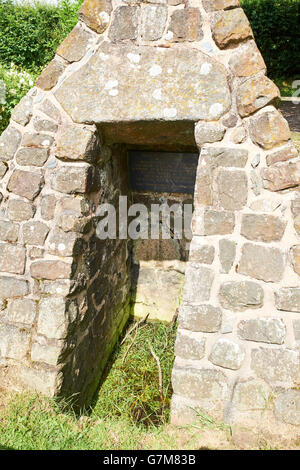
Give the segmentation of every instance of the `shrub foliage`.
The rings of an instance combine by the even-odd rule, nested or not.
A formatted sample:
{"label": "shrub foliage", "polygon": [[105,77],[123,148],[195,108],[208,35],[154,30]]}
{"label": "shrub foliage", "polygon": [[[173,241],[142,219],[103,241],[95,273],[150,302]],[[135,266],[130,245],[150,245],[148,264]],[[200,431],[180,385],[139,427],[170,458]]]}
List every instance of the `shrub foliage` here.
{"label": "shrub foliage", "polygon": [[77,22],[77,12],[82,0],[75,0],[74,4],[67,0],[61,0],[57,6],[36,3],[32,4],[13,4],[12,0],[0,0],[0,63],[9,65],[12,62],[17,65],[27,68],[40,68],[47,64],[52,58],[58,45],[70,31]]}
{"label": "shrub foliage", "polygon": [[242,0],[241,3],[253,29],[256,41],[266,62],[268,69],[268,73],[271,78],[286,77],[296,77],[300,72],[300,0]]}

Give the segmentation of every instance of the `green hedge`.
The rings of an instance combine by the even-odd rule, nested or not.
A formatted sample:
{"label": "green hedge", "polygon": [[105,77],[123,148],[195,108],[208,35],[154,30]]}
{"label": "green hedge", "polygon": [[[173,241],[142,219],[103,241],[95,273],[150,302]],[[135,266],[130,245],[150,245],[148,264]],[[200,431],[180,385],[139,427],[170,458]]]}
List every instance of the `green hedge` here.
{"label": "green hedge", "polygon": [[241,0],[242,5],[254,31],[255,38],[265,60],[268,68],[268,73],[271,78],[282,77],[295,77],[300,74],[300,0]]}
{"label": "green hedge", "polygon": [[[0,0],[0,63],[5,64],[13,63],[27,69],[32,68],[36,71],[50,61],[58,45],[74,26],[77,20],[77,12],[83,0],[75,0],[74,4],[67,0],[61,0],[58,6],[47,6],[37,3],[31,5],[14,5],[11,0]],[[270,77],[283,77],[296,75],[300,73],[300,0],[241,0],[244,9],[251,23],[259,47],[266,61]]]}
{"label": "green hedge", "polygon": [[83,0],[75,0],[74,4],[67,0],[61,0],[57,6],[49,6],[37,3],[30,5],[15,5],[9,0],[0,0],[0,79],[5,85],[6,90],[5,99],[0,101],[0,136],[9,123],[11,112],[14,107],[32,86],[42,69],[53,57],[58,46],[72,29],[77,21],[77,12]]}
{"label": "green hedge", "polygon": [[13,63],[24,68],[36,71],[46,65],[52,58],[56,49],[61,42],[71,30],[77,21],[77,13],[82,0],[76,0],[73,4],[68,0],[61,0],[58,6],[49,6],[38,3],[30,5],[14,5],[11,0],[0,0],[0,63],[9,65]]}

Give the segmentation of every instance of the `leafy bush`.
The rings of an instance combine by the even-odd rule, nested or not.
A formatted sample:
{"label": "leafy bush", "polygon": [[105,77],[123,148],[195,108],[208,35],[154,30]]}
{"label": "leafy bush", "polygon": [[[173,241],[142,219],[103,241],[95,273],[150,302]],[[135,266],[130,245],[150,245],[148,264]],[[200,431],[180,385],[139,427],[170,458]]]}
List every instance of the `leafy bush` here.
{"label": "leafy bush", "polygon": [[241,3],[254,31],[255,38],[265,60],[268,68],[268,73],[270,77],[295,77],[300,74],[300,4],[299,0],[241,0]]}
{"label": "leafy bush", "polygon": [[35,74],[27,72],[17,67],[15,64],[11,63],[9,69],[0,65],[0,89],[0,135],[9,124],[10,116],[13,109],[27,92],[33,85],[36,77]]}
{"label": "leafy bush", "polygon": [[58,46],[72,29],[77,21],[77,13],[83,0],[76,0],[72,3],[68,0],[60,0],[57,6],[46,5],[36,2],[31,5],[13,4],[11,0],[0,0],[0,129],[0,135],[8,125],[12,109],[33,85],[35,80],[43,68],[53,57]]}
{"label": "leafy bush", "polygon": [[27,69],[40,69],[48,63],[52,58],[58,46],[75,25],[77,21],[77,12],[83,0],[77,0],[73,3],[68,0],[61,0],[57,6],[41,4],[37,2],[33,4],[13,4],[11,0],[0,0],[0,63],[8,65],[12,62]]}

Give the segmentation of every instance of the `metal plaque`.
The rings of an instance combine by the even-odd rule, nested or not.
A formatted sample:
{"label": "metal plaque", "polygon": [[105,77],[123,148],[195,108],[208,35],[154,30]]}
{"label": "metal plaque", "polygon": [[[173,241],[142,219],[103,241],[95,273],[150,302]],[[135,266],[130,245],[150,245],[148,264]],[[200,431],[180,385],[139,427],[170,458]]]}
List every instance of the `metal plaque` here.
{"label": "metal plaque", "polygon": [[197,166],[198,163],[199,153],[194,153],[156,152],[146,151],[129,151],[129,169],[131,188],[134,191],[145,191],[175,193],[193,194],[194,190]]}

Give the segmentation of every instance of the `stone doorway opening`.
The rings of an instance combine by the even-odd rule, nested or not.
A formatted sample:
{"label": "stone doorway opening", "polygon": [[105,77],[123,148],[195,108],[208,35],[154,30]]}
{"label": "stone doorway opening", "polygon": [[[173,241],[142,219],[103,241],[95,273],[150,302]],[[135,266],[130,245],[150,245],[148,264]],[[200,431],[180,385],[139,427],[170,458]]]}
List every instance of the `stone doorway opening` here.
{"label": "stone doorway opening", "polygon": [[[191,221],[193,209],[193,199],[199,153],[194,136],[194,123],[189,121],[183,122],[148,122],[104,124],[98,128],[105,144],[112,150],[112,165],[115,169],[116,181],[121,177],[120,196],[127,196],[128,228],[133,221],[142,220],[146,223],[138,227],[140,233],[131,238],[129,229],[127,248],[131,264],[130,272],[131,280],[131,314],[136,317],[170,322],[178,312],[184,281],[185,266],[188,259],[191,236]],[[151,208],[159,212],[152,215]],[[170,208],[170,213],[167,208],[164,214],[164,207]],[[154,229],[155,224],[159,225]]]}

